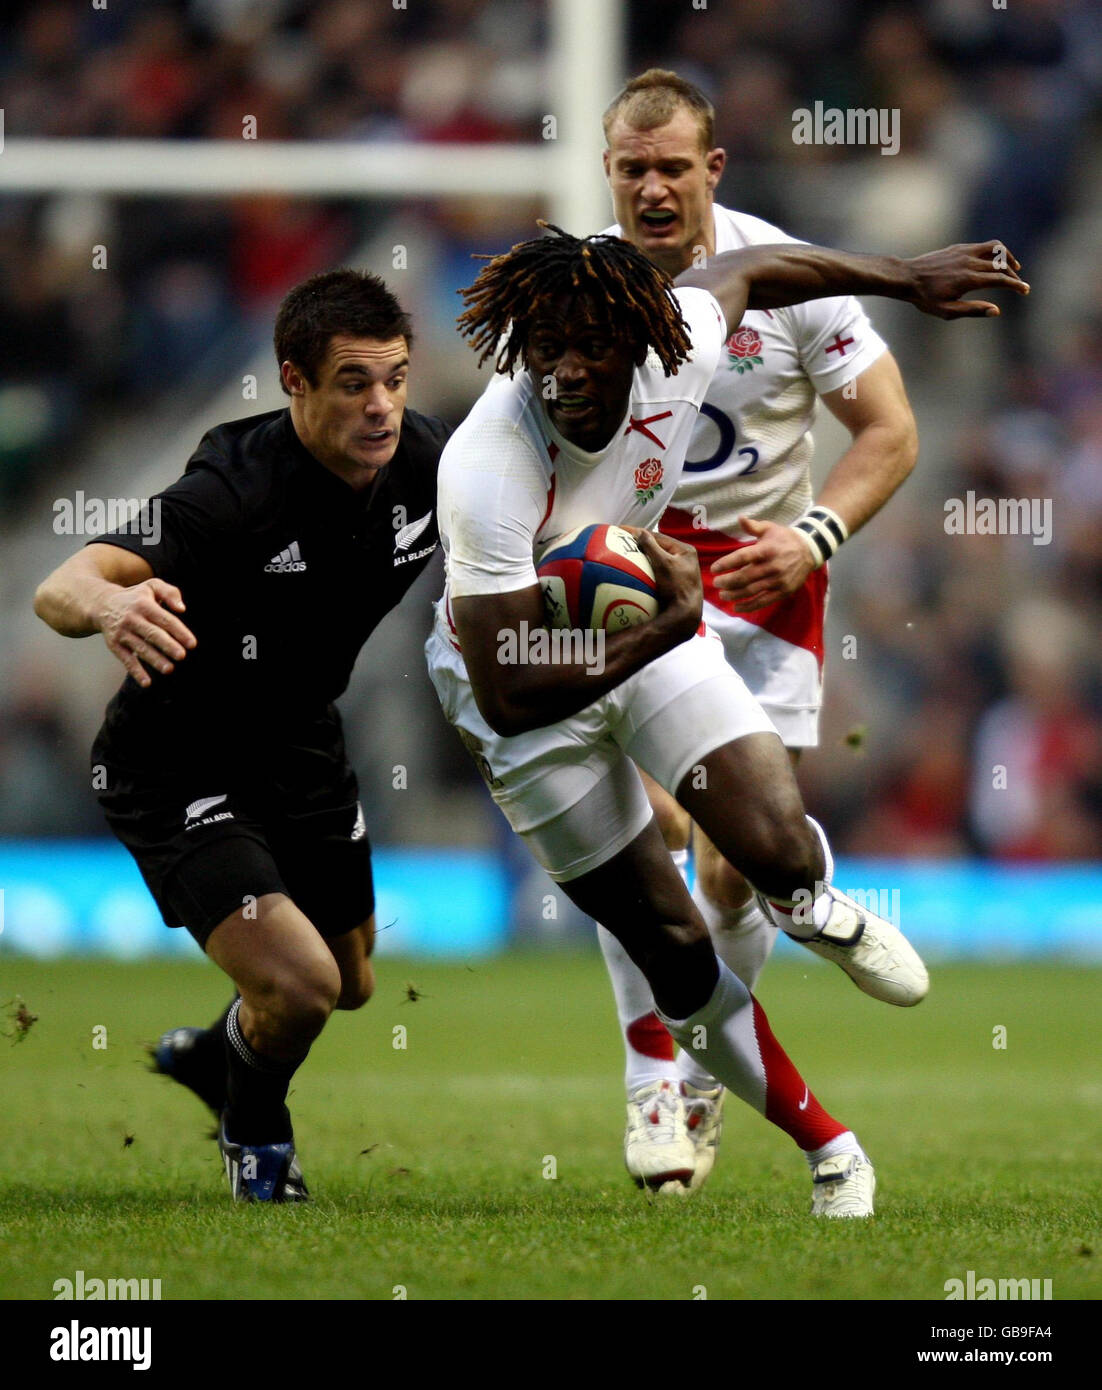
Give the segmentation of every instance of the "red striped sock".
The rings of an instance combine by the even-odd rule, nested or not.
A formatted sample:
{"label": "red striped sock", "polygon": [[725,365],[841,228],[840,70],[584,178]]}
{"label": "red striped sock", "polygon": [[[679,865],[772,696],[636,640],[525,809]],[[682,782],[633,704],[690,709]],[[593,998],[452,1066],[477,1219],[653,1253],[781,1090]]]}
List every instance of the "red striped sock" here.
{"label": "red striped sock", "polygon": [[773,1034],[764,1011],[756,999],[752,998],[755,1031],[766,1076],[766,1118],[782,1129],[804,1150],[815,1150],[846,1131],[846,1126],[834,1119],[818,1102]]}
{"label": "red striped sock", "polygon": [[730,1090],[789,1135],[804,1152],[815,1150],[847,1130],[821,1107],[774,1036],[763,1010],[742,982],[721,961],[715,990],[706,1004],[687,1018],[678,1020],[659,1015],[683,1047],[697,1049],[700,1062]]}

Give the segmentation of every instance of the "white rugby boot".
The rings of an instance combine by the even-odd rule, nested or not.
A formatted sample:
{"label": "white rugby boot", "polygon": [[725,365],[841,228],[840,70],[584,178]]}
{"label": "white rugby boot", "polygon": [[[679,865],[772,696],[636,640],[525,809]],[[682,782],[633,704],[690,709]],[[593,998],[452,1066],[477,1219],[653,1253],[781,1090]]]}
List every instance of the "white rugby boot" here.
{"label": "white rugby boot", "polygon": [[635,1088],[628,1096],[625,1142],[625,1165],[637,1186],[668,1194],[684,1195],[688,1190],[695,1171],[695,1149],[688,1131],[685,1106],[675,1081],[662,1080]]}
{"label": "white rugby boot", "polygon": [[726,1091],[721,1085],[711,1089],[699,1088],[688,1082],[681,1082],[681,1092],[684,1102],[688,1132],[694,1148],[694,1171],[690,1186],[694,1191],[700,1188],[711,1174],[717,1154],[722,1130],[722,1110]]}
{"label": "white rugby boot", "polygon": [[831,886],[826,891],[834,901],[828,921],[813,937],[805,938],[786,933],[814,953],[837,964],[863,992],[881,1001],[903,1007],[917,1005],[929,991],[929,975],[921,959],[901,931],[889,921],[869,911]]}
{"label": "white rugby boot", "polygon": [[812,1172],[813,1190],[811,1211],[813,1215],[831,1218],[863,1218],[873,1215],[873,1200],[876,1184],[874,1169],[871,1163],[860,1154],[847,1153],[824,1159],[814,1166]]}

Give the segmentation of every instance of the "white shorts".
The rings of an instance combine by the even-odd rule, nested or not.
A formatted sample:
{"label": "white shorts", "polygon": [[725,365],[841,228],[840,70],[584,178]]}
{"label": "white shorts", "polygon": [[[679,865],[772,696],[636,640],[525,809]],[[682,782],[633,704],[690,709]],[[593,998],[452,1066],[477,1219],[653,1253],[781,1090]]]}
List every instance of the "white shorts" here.
{"label": "white shorts", "polygon": [[710,565],[723,556],[751,544],[717,531],[699,529],[696,518],[672,505],[663,515],[660,530],[694,547],[699,556],[704,593],[704,619],[723,641],[727,659],[772,720],[788,748],[817,746],[821,700],[825,617],[828,597],[829,565],[811,572],[801,587],[792,594],[752,614],[735,614],[733,606],[717,589]]}
{"label": "white shorts", "polygon": [[[822,677],[817,652],[779,637],[765,627],[729,613],[706,601],[704,605],[704,620],[721,638],[728,663],[738,674],[772,720],[787,748],[816,747],[819,741],[819,718],[822,699]],[[822,622],[820,617],[818,635],[821,650]]]}
{"label": "white shorts", "polygon": [[650,821],[651,813],[634,761],[673,795],[688,772],[718,747],[749,734],[778,732],[727,660],[716,635],[697,636],[671,650],[568,719],[509,738],[494,733],[480,715],[461,654],[443,632],[439,618],[426,645],[429,672],[446,717],[456,727],[502,812],[554,881],[568,881],[601,866],[628,845]]}

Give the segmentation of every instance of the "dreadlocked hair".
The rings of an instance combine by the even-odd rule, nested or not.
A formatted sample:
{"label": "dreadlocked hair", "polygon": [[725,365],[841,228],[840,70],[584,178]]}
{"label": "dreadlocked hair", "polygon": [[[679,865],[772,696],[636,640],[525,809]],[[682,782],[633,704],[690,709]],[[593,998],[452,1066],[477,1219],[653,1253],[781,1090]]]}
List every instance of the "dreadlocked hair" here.
{"label": "dreadlocked hair", "polygon": [[477,258],[487,261],[472,285],[460,292],[467,307],[457,321],[461,333],[479,355],[479,366],[501,345],[496,360],[496,370],[512,375],[525,344],[531,322],[554,300],[565,294],[582,295],[607,312],[611,321],[636,347],[636,366],[643,364],[649,347],[654,349],[668,377],[690,356],[691,341],[669,277],[632,244],[606,234],[580,239],[545,221],[536,224],[552,234],[519,243],[499,256]]}

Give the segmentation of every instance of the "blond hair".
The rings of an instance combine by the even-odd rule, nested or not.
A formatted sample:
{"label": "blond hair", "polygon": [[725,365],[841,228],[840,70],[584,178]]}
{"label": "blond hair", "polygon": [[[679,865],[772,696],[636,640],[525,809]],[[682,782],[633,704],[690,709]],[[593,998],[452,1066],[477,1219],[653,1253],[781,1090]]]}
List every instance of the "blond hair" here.
{"label": "blond hair", "polygon": [[668,123],[680,107],[688,109],[697,122],[702,153],[713,148],[715,114],[713,106],[697,87],[671,70],[652,68],[628,82],[607,108],[603,117],[603,128],[607,144],[613,124],[621,118],[626,124],[637,130],[649,130]]}

